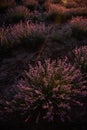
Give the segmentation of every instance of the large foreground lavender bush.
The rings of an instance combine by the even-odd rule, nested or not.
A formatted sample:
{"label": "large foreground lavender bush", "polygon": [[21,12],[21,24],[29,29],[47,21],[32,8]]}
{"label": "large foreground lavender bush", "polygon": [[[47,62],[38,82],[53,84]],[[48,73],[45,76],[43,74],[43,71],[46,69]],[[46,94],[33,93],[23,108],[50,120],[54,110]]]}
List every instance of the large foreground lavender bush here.
{"label": "large foreground lavender bush", "polygon": [[[82,108],[84,104],[80,99],[80,97],[84,97],[87,96],[87,93],[85,83],[81,73],[80,70],[75,68],[75,67],[68,63],[66,63],[66,59],[64,60],[55,61],[45,60],[46,61],[42,64],[39,60],[36,66],[29,65],[29,70],[25,72],[26,74],[24,80],[19,81],[18,85],[17,86],[17,93],[14,97],[14,99],[9,102],[6,102],[6,107],[7,112],[12,112],[19,111],[24,118],[25,122],[27,122],[33,119],[35,123],[36,122],[37,123],[44,120],[48,122],[51,121],[61,121],[63,122],[69,120],[74,120],[75,116],[73,117],[74,112],[76,112],[81,106]],[[79,115],[77,112],[76,116],[79,117],[81,113]]]}

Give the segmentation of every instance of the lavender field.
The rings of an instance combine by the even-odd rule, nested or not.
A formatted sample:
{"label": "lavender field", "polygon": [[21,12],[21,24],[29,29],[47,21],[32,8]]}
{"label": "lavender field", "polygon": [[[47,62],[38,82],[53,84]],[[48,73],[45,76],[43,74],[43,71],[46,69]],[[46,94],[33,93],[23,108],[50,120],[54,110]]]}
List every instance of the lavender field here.
{"label": "lavender field", "polygon": [[0,0],[0,129],[13,130],[19,129],[20,130],[87,130],[87,0]]}

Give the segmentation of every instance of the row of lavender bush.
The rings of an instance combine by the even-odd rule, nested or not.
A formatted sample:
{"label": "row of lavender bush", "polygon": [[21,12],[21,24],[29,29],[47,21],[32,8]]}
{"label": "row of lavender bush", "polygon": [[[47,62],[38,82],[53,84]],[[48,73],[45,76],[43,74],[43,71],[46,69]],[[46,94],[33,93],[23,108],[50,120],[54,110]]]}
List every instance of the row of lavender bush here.
{"label": "row of lavender bush", "polygon": [[[57,41],[55,42],[61,41],[61,38],[63,41],[65,37],[67,40],[67,36],[69,38],[73,37],[77,39],[82,38],[83,38],[83,39],[87,37],[87,18],[81,17],[75,17],[75,18],[73,17],[71,21],[66,25],[61,28],[62,29],[56,29],[56,31],[54,26],[54,29],[51,25],[47,26],[44,24],[43,23],[39,24],[30,24],[28,21],[24,23],[20,22],[21,23],[12,26],[8,26],[6,29],[4,26],[0,28],[0,48],[4,48],[2,47],[8,48],[20,45],[24,45],[23,44],[27,47],[29,46],[30,47],[35,47],[41,44],[42,46],[42,43],[46,43],[44,42],[49,38],[53,40],[51,41]],[[80,34],[80,38],[79,36]],[[63,36],[63,40],[62,38]]]}
{"label": "row of lavender bush", "polygon": [[[14,4],[11,5],[13,5],[11,9],[11,6],[9,9],[8,7],[6,11],[3,15],[4,19],[3,19],[5,24],[16,23],[20,21],[20,20],[23,21],[28,20],[26,19],[30,20],[31,16],[36,14],[35,13],[37,10],[38,14],[41,9],[43,13],[44,12],[45,15],[44,22],[45,20],[49,22],[59,23],[66,22],[67,20],[72,18],[72,16],[87,16],[87,7],[75,7],[77,8],[73,7],[68,8],[64,5],[58,4],[53,3],[50,1],[49,0],[44,2],[43,0],[44,6],[44,7],[38,4],[39,3],[35,0],[31,1],[32,0],[25,0],[22,4],[18,5]],[[37,22],[39,20],[40,21],[42,20],[38,17],[36,16],[33,18],[36,19]],[[5,6],[5,4],[3,4],[3,2],[2,1],[1,6],[3,5]],[[33,7],[34,5],[35,7],[35,8]],[[8,2],[7,3],[8,5]],[[35,6],[36,5],[38,6]]]}

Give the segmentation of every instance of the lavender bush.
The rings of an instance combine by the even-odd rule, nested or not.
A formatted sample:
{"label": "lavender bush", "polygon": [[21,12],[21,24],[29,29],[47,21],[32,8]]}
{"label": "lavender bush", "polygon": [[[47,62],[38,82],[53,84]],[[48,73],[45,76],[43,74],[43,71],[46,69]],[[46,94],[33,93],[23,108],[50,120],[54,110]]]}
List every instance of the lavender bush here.
{"label": "lavender bush", "polygon": [[3,46],[5,46],[7,43],[8,42],[9,47],[14,47],[20,45],[22,45],[26,47],[32,48],[32,49],[40,47],[43,43],[45,43],[46,40],[49,34],[51,26],[50,28],[50,26],[46,27],[45,24],[32,24],[31,22],[31,25],[28,21],[24,23],[21,22],[16,25],[10,26],[6,28],[1,27],[3,28],[1,28],[1,33],[0,37],[1,41],[0,41],[1,43],[0,44]]}
{"label": "lavender bush", "polygon": [[76,37],[75,38],[80,40],[81,39],[87,36],[87,18],[79,17],[76,17],[72,18],[72,20],[70,22],[72,29],[72,36]]}
{"label": "lavender bush", "polygon": [[[12,33],[14,41],[13,40],[14,44],[16,40],[17,42],[17,43],[26,46],[24,47],[28,47],[34,49],[41,46],[45,41],[46,39],[46,34],[48,34],[48,30],[50,29],[46,28],[44,24],[29,24],[29,22],[24,23],[26,24],[21,23],[17,26],[12,27],[14,28],[14,32],[13,30]],[[16,32],[17,35],[15,35]]]}
{"label": "lavender bush", "polygon": [[[43,64],[39,61],[38,62],[36,66],[29,65],[29,70],[24,73],[26,73],[25,78],[24,80],[19,81],[18,85],[17,86],[17,93],[14,97],[14,99],[6,104],[6,110],[9,110],[9,112],[19,111],[24,117],[25,122],[28,122],[33,119],[35,121],[33,122],[39,123],[39,122],[44,120],[48,122],[53,121],[61,121],[63,122],[67,120],[73,120],[71,112],[74,113],[73,108],[75,109],[75,105],[78,108],[83,106],[83,104],[80,99],[81,96],[87,96],[87,91],[85,91],[86,85],[85,87],[84,80],[82,77],[82,75],[79,69],[77,69],[69,63],[65,62],[67,61],[67,58],[64,59],[66,60],[50,61],[50,59],[46,60],[45,60]],[[75,112],[77,110],[76,108]]]}
{"label": "lavender bush", "polygon": [[70,22],[73,28],[73,25],[75,27],[79,27],[77,28],[81,29],[86,32],[87,30],[87,19],[83,17],[73,17],[71,21]]}
{"label": "lavender bush", "polygon": [[75,57],[75,62],[80,69],[83,74],[85,74],[86,77],[87,75],[87,46],[86,45],[79,48],[74,49],[74,52],[73,50]]}

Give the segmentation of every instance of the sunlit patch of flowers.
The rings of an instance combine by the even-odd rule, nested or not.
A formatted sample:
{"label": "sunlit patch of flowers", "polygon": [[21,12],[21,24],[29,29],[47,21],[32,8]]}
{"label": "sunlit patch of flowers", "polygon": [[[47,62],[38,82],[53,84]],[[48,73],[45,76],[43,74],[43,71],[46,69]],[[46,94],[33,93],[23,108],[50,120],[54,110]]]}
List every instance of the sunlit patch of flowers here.
{"label": "sunlit patch of flowers", "polygon": [[73,8],[78,7],[77,3],[75,1],[71,0],[62,0],[62,4],[66,7],[69,8]]}
{"label": "sunlit patch of flowers", "polygon": [[87,7],[78,7],[76,8],[70,8],[68,11],[69,15],[74,16],[87,16]]}
{"label": "sunlit patch of flowers", "polygon": [[70,119],[71,118],[70,113],[73,112],[73,106],[81,107],[83,104],[80,99],[79,97],[86,95],[84,81],[82,78],[82,76],[79,69],[74,68],[76,67],[66,62],[66,57],[65,60],[51,61],[49,60],[51,59],[45,60],[43,64],[39,61],[38,62],[36,66],[29,65],[29,70],[24,73],[26,73],[25,78],[24,80],[19,81],[18,85],[17,86],[17,93],[14,97],[14,98],[11,102],[7,103],[6,107],[7,111],[9,107],[9,110],[13,112],[16,111],[23,112],[22,115],[24,115],[24,119],[26,123],[27,122],[31,120],[33,118],[36,123],[37,123],[42,120],[51,121],[61,121],[63,122]]}
{"label": "sunlit patch of flowers", "polygon": [[[84,7],[84,6],[87,6],[87,0],[61,0],[63,4],[67,6],[68,5],[68,7],[78,7],[79,6],[79,7]],[[69,5],[68,4],[69,4]]]}
{"label": "sunlit patch of flowers", "polygon": [[73,51],[75,56],[75,62],[77,65],[81,70],[81,72],[87,76],[87,46],[86,45],[79,48],[77,48]]}
{"label": "sunlit patch of flowers", "polygon": [[87,6],[87,0],[72,0],[74,1],[80,6]]}
{"label": "sunlit patch of flowers", "polygon": [[49,12],[52,11],[56,11],[54,12],[58,11],[56,12],[62,12],[60,11],[64,12],[68,9],[63,6],[59,4],[58,5],[56,4],[50,4],[49,8]]}
{"label": "sunlit patch of flowers", "polygon": [[5,22],[11,23],[14,22],[12,23],[19,22],[20,20],[24,20],[23,21],[28,19],[29,15],[29,10],[24,6],[16,6],[18,7],[11,8],[7,10],[5,17]]}
{"label": "sunlit patch of flowers", "polygon": [[48,13],[48,17],[47,17],[49,21],[52,21],[58,23],[65,22],[70,19],[74,16],[87,16],[87,8],[85,7],[70,8],[67,8],[59,4],[58,5],[56,4],[50,4],[49,6]]}
{"label": "sunlit patch of flowers", "polygon": [[65,21],[66,20],[66,16],[67,14],[66,13],[68,9],[67,9],[63,6],[54,4],[50,4],[49,6],[48,17],[47,15],[47,20],[52,21],[56,23],[60,23]]}
{"label": "sunlit patch of flowers", "polygon": [[72,18],[74,16],[87,16],[87,8],[86,7],[82,7],[72,8],[74,7],[70,8],[67,8],[59,4],[58,5],[56,4],[49,4],[48,17],[49,18],[51,19],[49,20],[53,20],[58,22],[59,20],[59,22],[63,21],[63,22],[67,20]]}
{"label": "sunlit patch of flowers", "polygon": [[86,37],[87,35],[87,18],[79,17],[73,17],[71,21],[70,22],[72,28],[72,32],[73,34],[72,35],[77,38],[79,39],[83,37]]}

